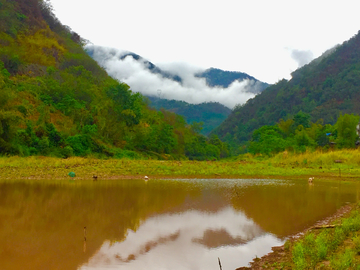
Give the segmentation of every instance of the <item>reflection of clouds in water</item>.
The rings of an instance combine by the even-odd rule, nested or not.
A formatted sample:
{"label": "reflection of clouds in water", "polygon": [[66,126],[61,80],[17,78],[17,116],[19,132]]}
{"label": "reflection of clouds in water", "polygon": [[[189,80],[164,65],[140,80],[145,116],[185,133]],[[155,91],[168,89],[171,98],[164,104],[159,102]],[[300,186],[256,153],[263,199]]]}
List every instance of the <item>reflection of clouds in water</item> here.
{"label": "reflection of clouds in water", "polygon": [[281,244],[280,240],[271,235],[266,234],[255,223],[240,212],[235,212],[232,208],[228,207],[216,213],[207,213],[196,211],[190,211],[180,214],[168,214],[150,218],[135,232],[129,230],[126,239],[122,242],[110,244],[110,241],[105,242],[98,252],[91,258],[89,262],[79,269],[118,269],[120,264],[122,269],[218,269],[217,257],[220,257],[224,269],[232,269],[246,265],[257,255],[258,257],[270,252],[272,246]]}

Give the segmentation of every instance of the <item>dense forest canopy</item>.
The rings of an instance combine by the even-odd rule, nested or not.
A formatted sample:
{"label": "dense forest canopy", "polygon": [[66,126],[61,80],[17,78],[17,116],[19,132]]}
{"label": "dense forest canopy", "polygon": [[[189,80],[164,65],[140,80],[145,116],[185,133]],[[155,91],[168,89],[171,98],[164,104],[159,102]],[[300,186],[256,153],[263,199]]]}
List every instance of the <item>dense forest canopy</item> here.
{"label": "dense forest canopy", "polygon": [[224,140],[233,146],[231,148],[239,150],[238,145],[246,146],[246,142],[252,139],[255,134],[254,131],[266,125],[274,126],[281,121],[290,121],[300,111],[308,115],[311,122],[315,123],[319,121],[326,125],[327,124],[334,125],[341,114],[360,115],[360,32],[349,40],[327,52],[322,56],[292,73],[292,79],[288,81],[284,79],[275,84],[265,89],[262,93],[247,101],[246,104],[237,106],[229,117],[217,128],[211,133],[218,135],[220,139]]}
{"label": "dense forest canopy", "polygon": [[202,128],[200,132],[204,135],[208,135],[212,130],[218,126],[228,117],[231,112],[231,110],[225,106],[217,102],[208,102],[197,104],[191,104],[184,101],[170,100],[164,99],[157,97],[148,97],[151,102],[149,105],[155,109],[159,109],[163,108],[170,111],[183,116],[187,122],[187,123],[191,124],[195,122],[199,123],[203,123]]}
{"label": "dense forest canopy", "polygon": [[216,159],[229,155],[226,146],[214,135],[210,140],[198,133],[198,125],[188,125],[181,116],[165,110],[157,111],[149,107],[141,94],[132,92],[129,86],[110,77],[83,49],[86,41],[68,27],[61,24],[53,14],[51,5],[48,1],[36,0],[0,0],[0,155],[49,155],[61,157],[94,155],[101,157],[111,156],[116,157],[134,157],[209,159]]}
{"label": "dense forest canopy", "polygon": [[[290,81],[282,80],[266,89],[245,104],[237,106],[226,120],[207,137],[201,135],[202,125],[197,122],[187,123],[183,117],[165,109],[156,110],[150,107],[148,99],[132,91],[129,86],[110,77],[84,50],[86,40],[66,26],[62,25],[53,13],[50,2],[43,0],[0,0],[0,155],[47,155],[60,157],[81,156],[143,158],[212,160],[230,156],[229,145],[234,154],[244,152],[270,154],[285,150],[302,151],[308,149],[338,147],[354,147],[357,141],[356,126],[359,121],[360,107],[360,33],[307,65],[294,72]],[[240,74],[220,73],[221,81],[232,79]],[[197,113],[190,108],[188,112],[197,118]],[[208,73],[214,72],[218,75],[218,70],[210,69]],[[227,113],[220,110],[219,114]]]}

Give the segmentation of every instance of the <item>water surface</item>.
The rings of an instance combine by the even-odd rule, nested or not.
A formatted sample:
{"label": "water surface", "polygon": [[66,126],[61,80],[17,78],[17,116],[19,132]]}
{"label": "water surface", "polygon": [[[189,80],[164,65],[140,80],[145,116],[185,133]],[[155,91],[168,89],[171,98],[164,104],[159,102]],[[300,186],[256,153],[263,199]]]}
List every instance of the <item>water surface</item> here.
{"label": "water surface", "polygon": [[359,184],[346,182],[315,181],[314,185],[309,186],[306,180],[218,179],[158,180],[80,181],[0,181],[0,269],[150,269],[170,269],[174,270],[187,269],[219,269],[218,258],[220,258],[223,269],[234,269],[241,266],[246,266],[255,256],[259,257],[269,252],[273,246],[282,244],[286,237],[296,233],[312,225],[318,220],[329,216],[346,203],[358,201],[360,192]]}

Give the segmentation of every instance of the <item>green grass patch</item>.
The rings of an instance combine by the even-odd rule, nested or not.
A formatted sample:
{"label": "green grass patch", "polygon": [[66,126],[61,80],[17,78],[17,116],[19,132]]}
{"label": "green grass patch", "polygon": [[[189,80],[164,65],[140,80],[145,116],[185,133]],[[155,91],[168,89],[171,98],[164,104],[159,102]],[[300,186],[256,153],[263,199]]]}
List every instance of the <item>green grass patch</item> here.
{"label": "green grass patch", "polygon": [[[359,257],[360,251],[360,214],[358,210],[353,210],[348,218],[343,218],[340,224],[334,228],[326,228],[318,230],[314,230],[307,233],[299,240],[292,244],[287,244],[287,249],[291,249],[293,269],[359,269],[360,261]],[[323,262],[330,261],[330,265]],[[358,209],[360,205],[357,205]]]}

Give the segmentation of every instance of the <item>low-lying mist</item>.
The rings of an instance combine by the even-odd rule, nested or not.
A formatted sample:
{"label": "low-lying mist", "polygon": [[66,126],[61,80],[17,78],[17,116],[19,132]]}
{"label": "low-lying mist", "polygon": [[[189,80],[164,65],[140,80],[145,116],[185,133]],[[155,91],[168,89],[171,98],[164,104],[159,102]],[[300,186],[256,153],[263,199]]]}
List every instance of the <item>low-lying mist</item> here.
{"label": "low-lying mist", "polygon": [[[200,78],[195,75],[205,71],[203,68],[196,67],[186,63],[162,63],[156,64],[156,68],[157,72],[154,72],[154,68],[150,62],[142,58],[135,59],[129,52],[120,50],[91,45],[86,48],[91,52],[92,57],[107,71],[109,75],[129,85],[132,91],[141,93],[146,96],[157,96],[161,98],[168,99],[181,100],[193,104],[197,104],[205,102],[218,102],[232,109],[235,105],[244,103],[249,99],[255,96],[254,92],[261,87],[261,82],[247,79],[242,81],[237,80],[231,83],[228,88],[220,87],[211,87],[207,85],[205,78]],[[176,76],[180,77],[181,81],[172,79]],[[169,74],[173,76],[165,76]]]}

